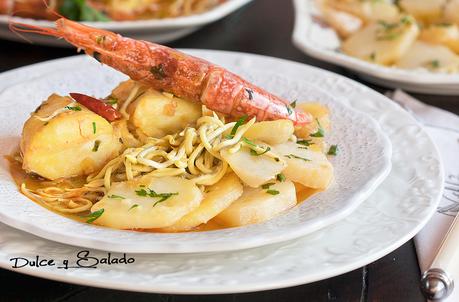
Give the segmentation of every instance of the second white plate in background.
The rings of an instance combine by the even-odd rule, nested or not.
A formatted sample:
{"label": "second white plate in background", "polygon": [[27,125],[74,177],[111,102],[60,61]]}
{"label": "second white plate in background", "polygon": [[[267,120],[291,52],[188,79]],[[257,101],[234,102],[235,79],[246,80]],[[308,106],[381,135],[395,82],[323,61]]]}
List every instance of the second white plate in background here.
{"label": "second white plate in background", "polygon": [[337,35],[333,29],[324,25],[324,22],[320,21],[320,12],[315,3],[315,0],[293,0],[295,9],[295,22],[292,39],[294,44],[301,50],[309,56],[341,66],[352,70],[359,74],[362,78],[380,85],[392,88],[399,88],[409,91],[433,94],[455,95],[459,95],[459,74],[434,73],[427,70],[408,70],[392,67],[387,67],[375,64],[349,56],[339,51],[340,45],[340,41]]}

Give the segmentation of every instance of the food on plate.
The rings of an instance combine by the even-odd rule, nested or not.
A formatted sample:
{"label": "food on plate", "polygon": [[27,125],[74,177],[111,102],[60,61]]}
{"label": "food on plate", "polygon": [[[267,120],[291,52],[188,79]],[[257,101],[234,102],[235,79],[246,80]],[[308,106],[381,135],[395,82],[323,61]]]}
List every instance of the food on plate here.
{"label": "food on plate", "polygon": [[37,32],[62,37],[98,60],[128,75],[131,79],[121,83],[107,96],[100,99],[80,93],[71,93],[67,96],[51,95],[31,116],[25,123],[19,153],[12,157],[12,171],[22,193],[47,208],[81,221],[111,228],[158,232],[176,232],[231,227],[266,221],[287,210],[314,193],[329,188],[333,179],[333,168],[327,156],[336,155],[336,146],[327,149],[324,139],[330,128],[329,109],[318,103],[296,103],[276,96],[252,84],[223,68],[203,60],[157,44],[125,38],[106,31],[98,30],[61,18],[56,30],[24,25],[16,30]]}
{"label": "food on plate", "polygon": [[55,20],[62,16],[77,21],[99,21],[104,22],[112,20],[118,21],[172,18],[202,13],[211,9],[225,2],[227,0],[59,0],[55,1],[47,0],[0,0],[0,14],[14,15],[29,18]]}
{"label": "food on plate", "polygon": [[409,69],[424,69],[432,72],[453,73],[458,72],[456,62],[459,58],[459,0],[428,0],[424,1],[408,0],[395,1],[385,0],[380,1],[366,0],[318,0],[317,3],[320,10],[322,19],[332,28],[333,28],[341,39],[341,45],[340,50],[344,53],[365,61],[381,65]]}

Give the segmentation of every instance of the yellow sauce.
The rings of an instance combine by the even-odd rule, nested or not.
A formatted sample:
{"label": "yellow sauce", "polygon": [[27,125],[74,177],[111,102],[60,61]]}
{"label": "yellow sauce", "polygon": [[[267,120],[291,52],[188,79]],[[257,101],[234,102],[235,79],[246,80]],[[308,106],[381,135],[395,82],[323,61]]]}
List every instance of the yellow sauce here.
{"label": "yellow sauce", "polygon": [[[9,156],[5,156],[9,163],[10,172],[18,188],[25,182],[27,188],[33,189],[44,188],[50,185],[63,188],[74,188],[82,186],[85,181],[84,177],[65,179],[58,181],[50,181],[35,175],[27,173],[23,170],[20,161],[15,160],[16,154]],[[295,183],[296,192],[298,203],[299,204],[320,191],[302,186],[301,184]],[[40,202],[32,199],[33,201],[55,213],[74,220],[85,223],[86,219],[83,216],[88,213],[66,214],[56,211]],[[223,229],[228,227],[220,225],[211,219],[208,223],[201,225],[190,231],[194,232],[209,231]],[[132,229],[135,231],[157,233],[162,233],[162,231],[157,229]]]}

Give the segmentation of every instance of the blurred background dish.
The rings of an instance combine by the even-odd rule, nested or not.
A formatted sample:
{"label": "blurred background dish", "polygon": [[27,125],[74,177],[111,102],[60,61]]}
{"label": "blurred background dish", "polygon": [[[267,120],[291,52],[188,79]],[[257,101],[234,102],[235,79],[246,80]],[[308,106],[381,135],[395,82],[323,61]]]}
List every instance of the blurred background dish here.
{"label": "blurred background dish", "polygon": [[[104,1],[97,0],[90,4],[81,0],[65,0],[56,2],[52,7],[57,7],[57,12],[66,16],[83,22],[88,25],[116,32],[129,37],[161,43],[171,42],[195,31],[205,25],[220,19],[233,12],[252,0],[237,0],[165,1],[161,0],[129,1],[117,4],[118,0]],[[0,38],[17,41],[26,41],[9,30],[8,25],[10,21],[19,22],[40,26],[51,27],[56,16],[49,10],[44,9],[40,6],[34,11],[38,13],[30,13],[31,8],[24,9],[20,7],[13,10],[5,8],[7,1],[0,0],[0,22]],[[67,43],[48,37],[29,35],[28,39],[36,44],[63,47],[68,47]],[[141,6],[138,2],[145,2],[141,11],[137,8]],[[103,3],[103,8],[96,9],[98,3]],[[13,11],[16,16],[4,14]],[[41,0],[33,0],[42,3]],[[11,4],[16,1],[10,0]]]}
{"label": "blurred background dish", "polygon": [[[428,92],[432,94],[459,94],[459,75],[456,71],[459,67],[459,57],[447,45],[424,41],[426,38],[439,35],[430,33],[436,29],[451,32],[458,29],[454,22],[444,23],[439,23],[443,17],[439,16],[427,25],[426,21],[416,14],[416,21],[412,17],[402,18],[398,12],[399,8],[387,1],[378,1],[376,5],[385,5],[396,10],[398,23],[390,21],[374,21],[383,18],[377,15],[375,20],[371,21],[340,10],[332,11],[342,18],[343,14],[357,22],[347,22],[347,24],[354,24],[354,29],[348,26],[343,29],[341,21],[333,25],[331,20],[336,20],[329,16],[329,11],[323,9],[322,3],[339,3],[348,5],[354,3],[354,8],[359,7],[365,4],[373,5],[374,1],[337,1],[294,0],[295,10],[295,25],[293,33],[293,43],[301,50],[312,57],[348,68],[356,72],[363,78],[369,81],[392,88],[396,87],[415,92]],[[383,45],[392,51],[384,51],[384,54],[391,53],[396,49],[405,54],[405,59],[400,56],[379,62],[375,60],[377,46],[382,43],[395,43],[395,40],[404,40],[405,47],[401,50],[397,45]],[[391,40],[392,36],[383,36],[386,40],[382,42],[372,37],[362,42],[362,35],[372,27],[380,26],[385,30],[397,31],[397,36]],[[410,41],[406,41],[409,37],[408,31],[403,35],[397,30],[400,24],[411,23],[405,26],[414,25],[416,23],[425,22],[420,33],[416,26],[412,27],[414,34]],[[371,51],[366,58],[359,55],[361,51]],[[365,46],[357,47],[352,43],[365,44]],[[422,48],[420,57],[414,53],[419,53],[418,48]],[[405,4],[414,1],[402,1],[401,4]],[[361,49],[359,53],[352,50]],[[430,3],[439,1],[425,1]],[[404,12],[411,12],[405,8]],[[409,18],[410,22],[403,22]],[[363,10],[368,13],[372,10]],[[415,40],[423,38],[423,41]],[[450,59],[446,61],[446,55]],[[443,64],[446,68],[440,68]]]}

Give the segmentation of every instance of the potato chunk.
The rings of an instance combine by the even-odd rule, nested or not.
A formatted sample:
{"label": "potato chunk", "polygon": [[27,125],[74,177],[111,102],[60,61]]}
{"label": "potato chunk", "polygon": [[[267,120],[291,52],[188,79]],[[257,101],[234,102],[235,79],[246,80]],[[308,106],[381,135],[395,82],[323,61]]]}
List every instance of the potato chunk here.
{"label": "potato chunk", "polygon": [[360,0],[326,0],[325,3],[328,6],[340,11],[346,12],[354,15],[360,18],[366,22],[370,22],[378,20],[391,21],[395,20],[399,14],[399,10],[397,6],[388,1]]}
{"label": "potato chunk", "polygon": [[[59,178],[86,175],[99,170],[109,160],[118,155],[121,145],[118,137],[111,124],[105,119],[80,105],[75,105],[69,109],[64,108],[73,102],[70,98],[55,95],[50,96],[26,122],[23,129],[21,144],[21,150],[23,157],[23,168],[28,172],[32,172],[51,180]],[[48,120],[53,113],[57,115]]]}
{"label": "potato chunk", "polygon": [[294,131],[293,123],[289,120],[278,120],[274,121],[264,121],[256,123],[245,132],[244,136],[252,140],[259,140],[269,144],[278,144],[286,142],[292,135]]}
{"label": "potato chunk", "polygon": [[394,63],[404,55],[417,38],[419,30],[415,20],[412,17],[404,16],[394,23],[379,22],[370,24],[360,31],[356,33],[342,43],[342,51],[349,55],[368,61],[384,65],[389,65]]}
{"label": "potato chunk", "polygon": [[198,208],[187,214],[170,227],[161,230],[171,232],[180,231],[184,231],[192,229],[203,223],[206,223],[228,207],[233,202],[241,196],[243,192],[243,188],[238,177],[233,173],[224,176],[218,183],[209,187],[208,188],[201,203]]}
{"label": "potato chunk", "polygon": [[238,151],[232,154],[228,149],[221,150],[221,155],[223,158],[242,181],[247,185],[253,187],[257,187],[269,180],[274,179],[276,175],[280,173],[286,166],[285,161],[281,159],[277,161],[270,157],[261,155],[262,156],[256,156],[252,155],[249,148],[243,147]]}
{"label": "potato chunk", "polygon": [[276,216],[282,212],[296,205],[296,193],[294,184],[289,180],[271,185],[269,189],[259,188],[252,188],[246,187],[241,197],[222,212],[213,219],[219,224],[226,227],[234,227],[266,221]]}
{"label": "potato chunk", "polygon": [[288,179],[292,181],[297,182],[307,187],[317,189],[326,189],[330,184],[333,178],[333,167],[326,157],[322,152],[306,149],[302,146],[292,142],[286,142],[288,143],[273,146],[274,150],[286,160],[287,164],[287,168],[282,172],[286,177]]}
{"label": "potato chunk", "polygon": [[337,10],[329,6],[325,5],[321,8],[322,16],[326,23],[330,25],[337,32],[340,37],[345,38],[358,31],[362,27],[363,23],[362,19],[354,15],[344,11]]}
{"label": "potato chunk", "polygon": [[422,30],[419,39],[422,41],[433,44],[440,44],[446,46],[456,53],[459,53],[459,30],[457,25],[453,24],[435,24],[437,25],[432,25]]}
{"label": "potato chunk", "polygon": [[447,0],[430,0],[426,1],[414,0],[400,0],[399,4],[408,14],[412,15],[419,21],[426,23],[436,22],[442,16],[442,12],[445,4],[446,4]]}
{"label": "potato chunk", "polygon": [[128,110],[130,117],[129,121],[136,129],[138,136],[160,137],[181,131],[187,126],[194,123],[200,117],[202,112],[200,104],[175,97],[169,94],[161,93],[153,89],[148,89],[133,102],[129,105]]}
{"label": "potato chunk", "polygon": [[454,23],[457,25],[459,25],[459,0],[449,0],[446,5],[444,9],[444,17],[445,21],[449,22]]}
{"label": "potato chunk", "polygon": [[[105,196],[91,208],[91,212],[95,212],[103,209],[103,214],[93,223],[119,229],[132,229],[141,228],[143,229],[167,227],[172,225],[185,215],[198,207],[202,199],[202,194],[198,187],[191,181],[178,177],[158,177],[147,176],[145,177],[125,182],[114,183]],[[169,198],[162,201],[164,194],[171,194]],[[149,193],[154,192],[161,196],[154,197]]]}
{"label": "potato chunk", "polygon": [[434,45],[418,41],[410,49],[405,56],[402,57],[397,63],[398,67],[407,69],[426,68],[435,72],[457,72],[459,69],[459,57],[449,49],[440,45]]}

